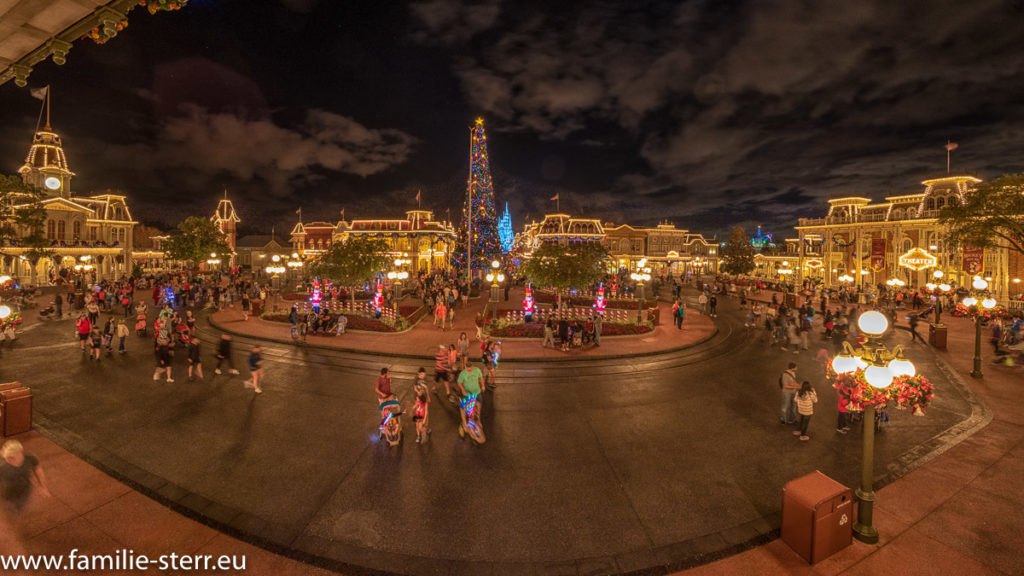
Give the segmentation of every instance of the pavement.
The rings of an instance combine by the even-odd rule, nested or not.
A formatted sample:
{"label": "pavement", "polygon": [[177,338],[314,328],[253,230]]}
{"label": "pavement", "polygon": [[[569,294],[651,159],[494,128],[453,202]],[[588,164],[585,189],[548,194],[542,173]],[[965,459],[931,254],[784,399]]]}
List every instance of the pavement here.
{"label": "pavement", "polygon": [[[368,573],[365,568],[402,573],[668,573],[689,565],[704,564],[686,573],[760,573],[869,574],[885,569],[906,573],[1023,573],[1021,522],[1010,513],[1020,502],[1023,428],[1010,415],[1019,412],[1019,370],[988,366],[984,380],[967,379],[974,331],[961,319],[950,319],[950,349],[941,354],[953,371],[925,419],[898,417],[878,442],[879,495],[874,519],[883,539],[876,547],[857,543],[812,569],[777,538],[780,487],[789,479],[818,468],[852,486],[859,474],[858,437],[832,435],[826,399],[812,423],[813,442],[792,444],[788,431],[774,422],[774,381],[761,374],[759,386],[723,375],[726,358],[744,360],[732,368],[745,375],[755,365],[772,374],[790,358],[729,330],[694,348],[637,361],[582,361],[537,368],[527,365],[504,369],[485,421],[491,441],[478,449],[453,440],[450,418],[438,419],[428,453],[407,442],[395,454],[371,442],[353,443],[346,428],[365,435],[369,401],[340,381],[335,389],[309,365],[333,360],[332,371],[367,379],[380,363],[304,349],[273,351],[268,373],[276,380],[259,403],[229,382],[211,383],[213,390],[154,384],[145,376],[123,383],[86,365],[46,377],[40,352],[69,346],[44,342],[42,328],[25,337],[27,357],[5,350],[5,377],[36,375],[39,429],[22,437],[47,468],[54,497],[36,500],[11,530],[0,530],[1,549],[64,554],[71,548],[109,553],[111,549],[246,554],[253,574],[316,574],[320,569],[263,550],[270,549],[348,574]],[[314,496],[302,535],[281,547],[267,518],[282,518]],[[324,419],[321,404],[338,414],[339,404],[358,408],[358,418]],[[328,470],[351,449],[363,451],[337,475]],[[485,542],[479,550],[451,529],[459,524]],[[444,485],[460,486],[470,507],[446,493]],[[590,384],[586,391],[551,386],[568,380]],[[813,374],[813,359],[797,355],[802,374]],[[929,353],[917,345],[911,359],[925,367]],[[263,515],[231,508],[232,504],[265,507]],[[395,372],[407,377],[414,363],[394,363]],[[562,419],[552,417],[551,404],[573,413]],[[452,552],[467,552],[479,557],[453,561]],[[298,373],[286,383],[285,367]],[[287,448],[305,453],[294,460]],[[483,483],[479,491],[464,481]]]}
{"label": "pavement", "polygon": [[[483,312],[487,302],[485,298],[470,299],[467,307],[457,306],[454,328],[443,330],[433,324],[432,316],[426,315],[412,329],[402,333],[382,333],[351,330],[340,336],[308,336],[306,343],[295,342],[290,335],[290,326],[286,323],[267,321],[257,318],[244,319],[239,308],[229,308],[212,314],[209,321],[216,328],[234,335],[268,340],[287,345],[303,345],[344,351],[432,360],[440,344],[455,343],[461,332],[466,332],[471,341],[475,341],[476,329],[474,321],[477,315]],[[591,359],[603,359],[663,353],[688,347],[706,341],[714,334],[715,328],[711,319],[692,310],[687,316],[681,330],[671,324],[671,303],[659,302],[661,323],[650,333],[632,336],[604,336],[600,347],[587,346],[563,352],[559,349],[542,347],[540,339],[502,339],[502,362],[569,360],[582,358]],[[510,303],[522,302],[522,288],[512,288],[509,301],[501,301],[499,317],[503,317],[506,309],[511,309]],[[403,306],[417,304],[410,297],[402,301]],[[281,300],[281,309],[287,309],[291,302]],[[631,318],[635,318],[637,311],[629,311]]]}

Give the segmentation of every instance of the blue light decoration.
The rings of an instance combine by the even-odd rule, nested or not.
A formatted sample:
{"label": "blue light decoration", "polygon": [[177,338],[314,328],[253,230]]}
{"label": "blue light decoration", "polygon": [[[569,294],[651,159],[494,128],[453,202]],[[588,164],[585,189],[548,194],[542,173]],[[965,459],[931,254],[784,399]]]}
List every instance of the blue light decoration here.
{"label": "blue light decoration", "polygon": [[500,240],[502,252],[506,254],[512,250],[515,239],[509,209],[506,201],[505,206],[505,210],[498,222],[498,232]]}
{"label": "blue light decoration", "polygon": [[758,226],[756,236],[751,237],[751,245],[758,251],[762,251],[775,245],[771,234],[762,232],[761,226]]}
{"label": "blue light decoration", "polygon": [[175,295],[172,287],[169,286],[164,289],[163,294],[163,304],[168,304],[174,307],[175,305]]}
{"label": "blue light decoration", "polygon": [[313,286],[313,290],[310,299],[313,309],[315,313],[319,314],[322,298],[320,282],[318,278],[319,277],[315,277]]}

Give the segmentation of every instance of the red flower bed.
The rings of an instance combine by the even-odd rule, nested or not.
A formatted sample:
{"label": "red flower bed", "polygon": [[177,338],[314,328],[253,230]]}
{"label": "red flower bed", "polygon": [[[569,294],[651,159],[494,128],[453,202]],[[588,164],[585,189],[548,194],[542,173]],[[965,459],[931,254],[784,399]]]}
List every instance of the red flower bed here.
{"label": "red flower bed", "polygon": [[[377,319],[351,314],[347,314],[348,321],[346,330],[355,330],[379,332],[397,332],[394,328],[385,324]],[[262,316],[264,320],[286,324],[290,324],[287,312],[278,312],[276,313],[267,313]]]}
{"label": "red flower bed", "polygon": [[[543,338],[544,323],[533,322],[532,323],[514,324],[490,331],[490,337],[521,338]],[[602,326],[601,336],[635,335],[642,334],[652,331],[651,327],[645,325],[629,324],[621,324],[606,322]]]}

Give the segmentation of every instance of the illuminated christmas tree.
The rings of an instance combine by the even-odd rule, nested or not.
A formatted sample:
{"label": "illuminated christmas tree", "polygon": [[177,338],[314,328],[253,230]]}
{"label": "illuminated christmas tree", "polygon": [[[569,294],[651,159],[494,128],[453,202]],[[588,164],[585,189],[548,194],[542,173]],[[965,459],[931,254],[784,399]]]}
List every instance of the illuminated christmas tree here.
{"label": "illuminated christmas tree", "polygon": [[498,221],[495,205],[494,193],[489,166],[485,131],[482,117],[476,120],[471,132],[470,170],[467,185],[467,196],[464,202],[462,224],[459,230],[459,240],[454,265],[461,272],[467,268],[467,236],[468,242],[470,265],[474,271],[489,268],[492,261],[501,258],[501,246],[498,231]]}
{"label": "illuminated christmas tree", "polygon": [[515,240],[508,206],[506,201],[504,212],[498,223],[498,229],[502,252],[507,253],[512,249],[514,241]]}

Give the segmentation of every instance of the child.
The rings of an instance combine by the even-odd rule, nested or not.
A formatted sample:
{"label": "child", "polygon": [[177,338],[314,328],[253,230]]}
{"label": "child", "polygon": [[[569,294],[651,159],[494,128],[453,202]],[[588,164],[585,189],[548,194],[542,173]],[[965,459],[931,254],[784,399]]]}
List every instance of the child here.
{"label": "child", "polygon": [[428,426],[429,394],[429,390],[426,379],[426,374],[425,369],[421,367],[418,371],[416,380],[414,384],[415,402],[413,412],[413,419],[415,423],[417,436],[415,441],[418,443],[426,442],[430,430]]}
{"label": "child", "polygon": [[807,434],[807,430],[813,411],[813,406],[818,400],[815,390],[811,386],[810,382],[805,380],[800,390],[795,397],[794,401],[797,405],[797,411],[800,418],[799,423],[800,429],[793,432],[793,434],[799,436],[799,440],[804,441],[810,440]]}
{"label": "child", "polygon": [[261,359],[261,348],[258,346],[254,346],[248,360],[249,367],[251,374],[251,378],[245,382],[245,387],[252,387],[256,394],[261,394],[262,390],[259,384],[262,376]]}
{"label": "child", "polygon": [[90,348],[90,356],[97,362],[101,361],[100,354],[103,345],[102,341],[103,337],[99,330],[98,326],[93,325],[89,336]]}
{"label": "child", "polygon": [[193,371],[201,381],[203,378],[199,345],[200,341],[198,337],[193,337],[187,342],[188,360],[188,373],[189,381],[194,381]]}

